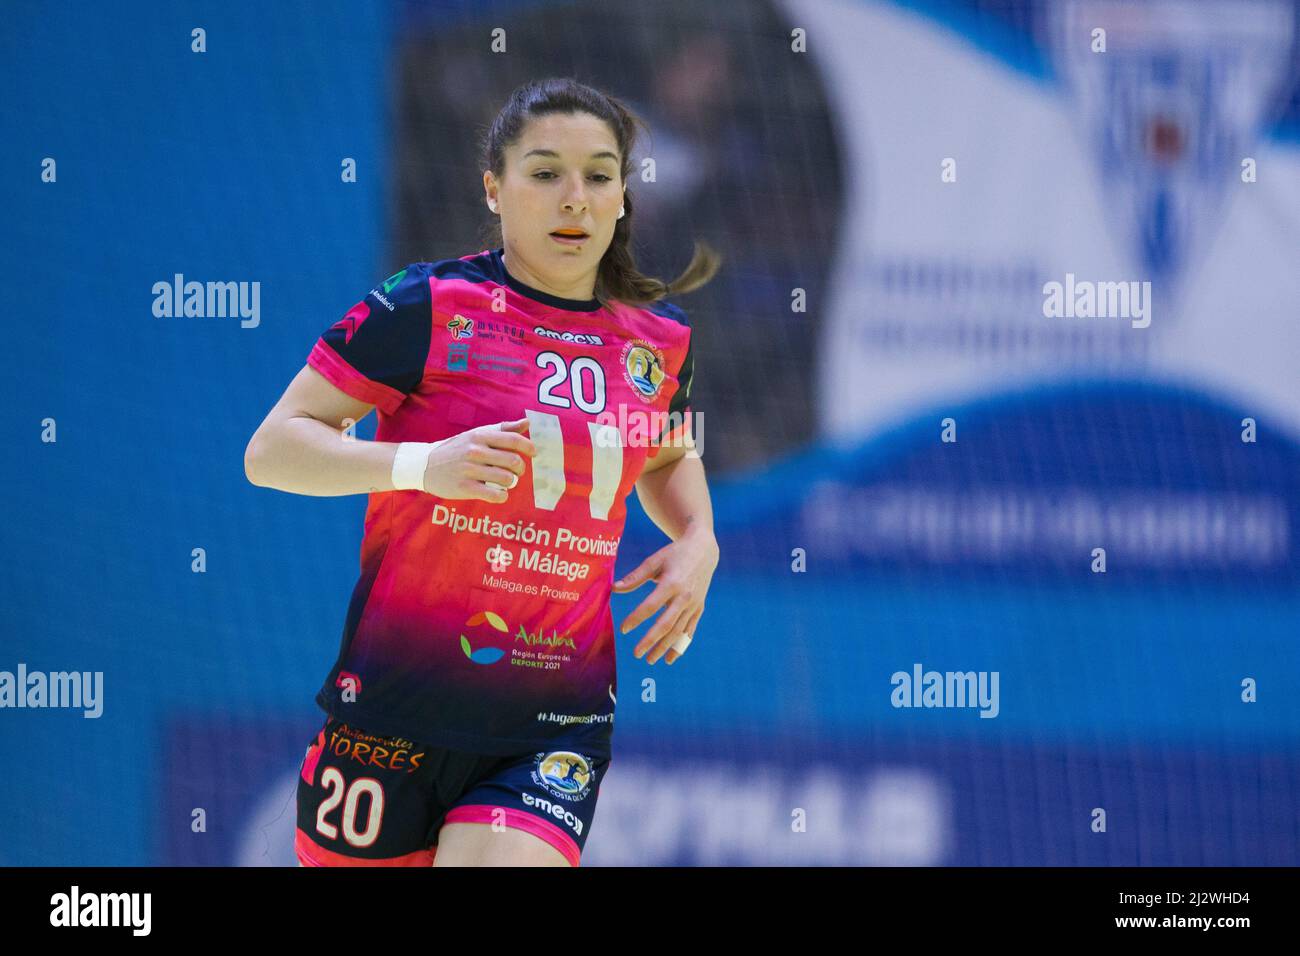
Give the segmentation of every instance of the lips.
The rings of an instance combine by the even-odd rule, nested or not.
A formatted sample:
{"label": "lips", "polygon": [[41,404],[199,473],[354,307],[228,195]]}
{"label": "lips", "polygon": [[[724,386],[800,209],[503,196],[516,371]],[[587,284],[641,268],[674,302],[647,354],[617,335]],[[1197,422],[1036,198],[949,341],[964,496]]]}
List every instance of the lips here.
{"label": "lips", "polygon": [[552,235],[564,238],[585,238],[588,234],[581,230],[576,228],[566,228],[557,230],[550,233]]}

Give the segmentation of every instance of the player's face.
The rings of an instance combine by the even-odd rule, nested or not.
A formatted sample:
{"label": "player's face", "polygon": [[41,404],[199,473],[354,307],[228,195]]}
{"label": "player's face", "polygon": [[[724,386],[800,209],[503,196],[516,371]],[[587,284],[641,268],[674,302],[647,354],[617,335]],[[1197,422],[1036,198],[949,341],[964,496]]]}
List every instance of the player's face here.
{"label": "player's face", "polygon": [[[586,113],[545,115],[528,122],[517,144],[506,148],[505,175],[499,181],[487,170],[484,181],[489,200],[495,199],[500,218],[509,271],[527,284],[568,298],[590,298],[599,262],[611,243],[623,197],[619,152],[612,130],[601,120]],[[567,228],[576,228],[586,234],[572,239],[552,234]]]}

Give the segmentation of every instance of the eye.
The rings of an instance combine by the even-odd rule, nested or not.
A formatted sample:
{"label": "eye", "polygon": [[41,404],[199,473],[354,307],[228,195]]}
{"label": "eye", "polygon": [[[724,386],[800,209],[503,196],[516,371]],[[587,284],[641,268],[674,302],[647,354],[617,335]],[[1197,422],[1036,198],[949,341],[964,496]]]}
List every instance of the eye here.
{"label": "eye", "polygon": [[[548,170],[542,170],[533,174],[533,178],[540,178],[544,181],[549,181],[549,179],[555,178],[555,174]],[[600,183],[605,183],[613,181],[613,177],[602,173],[594,174]]]}

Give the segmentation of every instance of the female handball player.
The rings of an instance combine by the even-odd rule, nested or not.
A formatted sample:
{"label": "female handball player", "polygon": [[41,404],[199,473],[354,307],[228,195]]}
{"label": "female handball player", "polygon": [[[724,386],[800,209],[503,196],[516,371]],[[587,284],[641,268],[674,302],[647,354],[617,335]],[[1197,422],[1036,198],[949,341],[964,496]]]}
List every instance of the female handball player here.
{"label": "female handball player", "polygon": [[[624,634],[663,610],[633,651],[651,664],[681,657],[696,631],[719,556],[707,483],[690,425],[691,331],[683,311],[663,297],[699,288],[716,274],[720,258],[702,243],[685,271],[671,284],[639,273],[629,250],[634,197],[626,191],[639,118],[611,96],[568,78],[530,82],[512,92],[482,142],[486,205],[498,217],[500,246],[452,260],[411,263],[374,288],[316,341],[300,371],[248,443],[244,469],[253,484],[305,495],[369,494],[356,584],[344,624],[339,654],[316,698],[328,718],[307,749],[298,775],[296,854],[304,866],[578,865],[609,760],[617,688],[611,592],[657,584],[621,625]],[[617,583],[612,577],[632,487],[647,513],[671,540]],[[354,440],[352,425],[378,406],[375,441]]]}

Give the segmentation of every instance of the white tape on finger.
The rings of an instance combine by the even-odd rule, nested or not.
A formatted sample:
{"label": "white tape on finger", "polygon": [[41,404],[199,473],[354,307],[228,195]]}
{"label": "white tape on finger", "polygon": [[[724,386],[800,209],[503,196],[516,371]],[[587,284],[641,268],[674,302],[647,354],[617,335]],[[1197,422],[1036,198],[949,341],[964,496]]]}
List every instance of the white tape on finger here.
{"label": "white tape on finger", "polygon": [[673,644],[672,649],[676,651],[679,655],[684,654],[694,638],[688,634],[684,634]]}
{"label": "white tape on finger", "polygon": [[504,486],[494,481],[489,480],[485,480],[485,484],[498,490],[504,491],[514,488],[518,483],[518,476],[512,475],[509,484]]}

